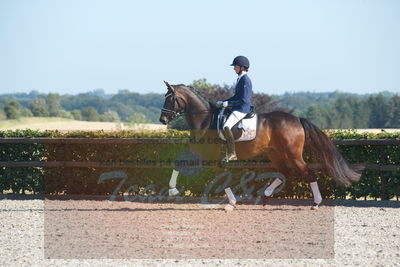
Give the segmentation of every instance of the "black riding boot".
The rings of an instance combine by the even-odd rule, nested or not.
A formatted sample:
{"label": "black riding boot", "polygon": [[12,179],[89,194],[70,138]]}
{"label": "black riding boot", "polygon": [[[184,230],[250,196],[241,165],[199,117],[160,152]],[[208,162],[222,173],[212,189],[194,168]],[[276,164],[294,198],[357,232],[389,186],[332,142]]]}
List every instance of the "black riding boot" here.
{"label": "black riding boot", "polygon": [[228,152],[227,156],[222,159],[222,161],[228,162],[232,160],[237,160],[235,149],[234,137],[232,131],[228,128],[230,127],[224,127],[224,131],[223,131],[225,139],[226,139],[227,143],[227,150]]}

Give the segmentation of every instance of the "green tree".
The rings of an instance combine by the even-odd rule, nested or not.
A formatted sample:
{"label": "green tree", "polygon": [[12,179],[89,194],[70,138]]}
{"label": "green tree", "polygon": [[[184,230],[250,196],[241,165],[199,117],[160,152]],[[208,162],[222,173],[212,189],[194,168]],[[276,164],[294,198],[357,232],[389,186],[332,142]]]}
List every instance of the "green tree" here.
{"label": "green tree", "polygon": [[33,117],[33,115],[30,109],[24,108],[21,110],[21,117]]}
{"label": "green tree", "polygon": [[38,98],[33,100],[32,100],[29,106],[29,108],[34,116],[39,117],[47,117],[49,116],[49,112],[45,101],[43,98]]}
{"label": "green tree", "polygon": [[368,128],[369,126],[370,109],[369,108],[365,101],[363,101],[359,99],[353,99],[351,100],[351,104],[353,111],[353,119],[352,117],[353,123],[353,128],[363,129],[364,128]]}
{"label": "green tree", "polygon": [[14,100],[13,100],[9,102],[4,106],[4,111],[6,115],[7,119],[19,119],[21,115],[21,104],[18,102]]}
{"label": "green tree", "polygon": [[326,115],[327,113],[326,119],[327,129],[337,129],[339,125],[338,124],[337,117],[338,117],[336,108],[335,108],[333,104],[331,105],[325,109]]}
{"label": "green tree", "polygon": [[146,123],[150,123],[151,121],[147,119],[147,117],[143,114],[138,112],[128,117],[128,126],[129,124]]}
{"label": "green tree", "polygon": [[213,85],[206,80],[208,79],[203,78],[202,79],[194,80],[191,85],[192,86],[197,89],[214,89],[216,86]]}
{"label": "green tree", "polygon": [[60,95],[55,93],[50,93],[47,95],[46,102],[49,112],[49,116],[54,117],[60,116],[61,107],[60,102]]}
{"label": "green tree", "polygon": [[337,128],[343,129],[352,128],[353,126],[353,111],[351,107],[347,98],[342,97],[340,98],[339,98],[334,102],[333,107],[336,111],[336,115],[335,118],[337,122]]}
{"label": "green tree", "polygon": [[108,110],[108,111],[101,115],[100,118],[101,121],[110,122],[119,122],[120,120],[120,118],[117,112],[112,110]]}
{"label": "green tree", "polygon": [[87,107],[82,109],[81,108],[81,112],[83,120],[90,121],[98,121],[100,120],[100,116],[97,111],[97,110],[92,107]]}
{"label": "green tree", "polygon": [[73,117],[73,119],[77,120],[81,120],[83,119],[82,114],[80,110],[75,109],[70,112]]}
{"label": "green tree", "polygon": [[72,114],[70,114],[72,113],[65,110],[61,109],[60,111],[59,109],[58,116],[62,118],[72,119],[74,118]]}
{"label": "green tree", "polygon": [[400,128],[400,96],[398,95],[396,95],[392,97],[389,103],[389,107],[390,119],[387,124],[387,127],[396,128]]}
{"label": "green tree", "polygon": [[368,104],[371,111],[369,123],[369,127],[374,128],[384,128],[388,122],[390,118],[389,113],[389,107],[385,100],[383,95],[381,94],[377,94],[379,95],[369,97],[368,100]]}
{"label": "green tree", "polygon": [[326,128],[328,127],[327,122],[326,112],[320,105],[316,104],[312,104],[307,108],[302,116],[303,116],[314,123],[316,125],[320,128]]}

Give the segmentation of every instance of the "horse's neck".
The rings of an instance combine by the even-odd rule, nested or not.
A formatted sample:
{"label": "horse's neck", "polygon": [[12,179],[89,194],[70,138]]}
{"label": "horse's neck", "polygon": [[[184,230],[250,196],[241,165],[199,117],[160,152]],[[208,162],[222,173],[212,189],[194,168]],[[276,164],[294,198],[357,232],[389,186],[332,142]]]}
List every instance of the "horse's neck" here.
{"label": "horse's neck", "polygon": [[213,113],[210,106],[205,104],[197,95],[192,92],[185,90],[185,95],[187,100],[187,104],[186,113],[187,111],[186,119],[189,126],[191,130],[206,130],[210,128],[212,119]]}

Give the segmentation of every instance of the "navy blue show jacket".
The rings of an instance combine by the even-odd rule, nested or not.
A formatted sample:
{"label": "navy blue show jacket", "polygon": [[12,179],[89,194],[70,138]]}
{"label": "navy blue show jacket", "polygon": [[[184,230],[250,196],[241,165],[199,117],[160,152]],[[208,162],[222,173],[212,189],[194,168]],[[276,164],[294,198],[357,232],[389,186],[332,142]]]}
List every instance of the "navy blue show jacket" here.
{"label": "navy blue show jacket", "polygon": [[228,107],[232,107],[232,111],[236,110],[245,113],[250,113],[252,104],[251,101],[253,92],[252,91],[252,83],[250,79],[247,74],[244,74],[237,83],[235,87],[235,94],[231,98],[224,100],[229,102],[228,103]]}

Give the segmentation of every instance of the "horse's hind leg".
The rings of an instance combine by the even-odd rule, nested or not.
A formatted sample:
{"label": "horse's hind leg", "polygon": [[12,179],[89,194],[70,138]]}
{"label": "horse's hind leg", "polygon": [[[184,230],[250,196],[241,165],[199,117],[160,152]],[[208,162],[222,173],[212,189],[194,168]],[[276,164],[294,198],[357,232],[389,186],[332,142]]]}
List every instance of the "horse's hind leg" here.
{"label": "horse's hind leg", "polygon": [[314,201],[314,205],[313,203],[312,209],[318,209],[319,204],[322,202],[322,198],[319,189],[314,171],[310,168],[307,165],[303,159],[301,155],[297,157],[293,157],[288,160],[293,164],[293,165],[307,180],[310,184],[310,186],[312,190]]}

